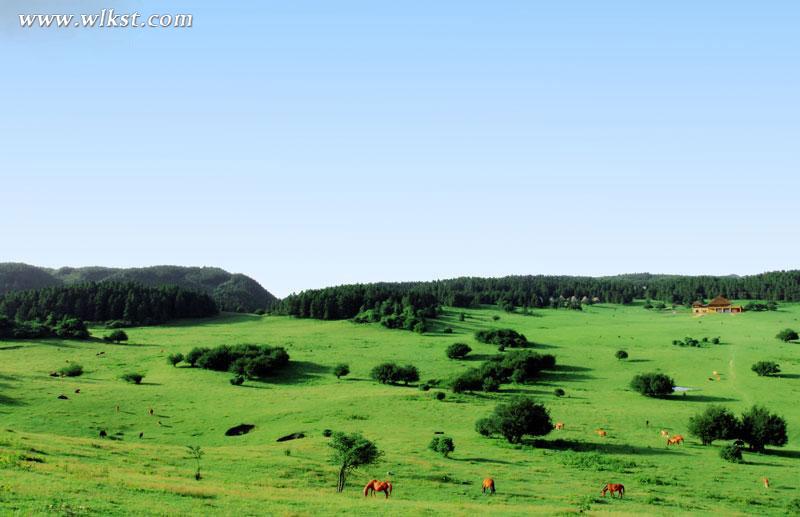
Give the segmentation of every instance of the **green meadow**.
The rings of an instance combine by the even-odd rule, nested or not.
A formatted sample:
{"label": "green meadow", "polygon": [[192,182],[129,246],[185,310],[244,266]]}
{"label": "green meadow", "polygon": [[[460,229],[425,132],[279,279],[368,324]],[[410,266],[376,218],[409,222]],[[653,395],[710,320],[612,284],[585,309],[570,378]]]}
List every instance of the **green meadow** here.
{"label": "green meadow", "polygon": [[[330,322],[274,316],[231,315],[161,326],[126,329],[131,340],[124,344],[53,340],[0,342],[0,514],[130,515],[143,514],[304,515],[520,515],[561,513],[779,515],[800,511],[800,343],[783,343],[773,336],[784,327],[800,328],[800,305],[782,304],[778,311],[693,317],[688,309],[652,311],[640,307],[599,304],[580,310],[536,310],[533,315],[509,314],[491,309],[465,310],[465,321],[459,321],[459,310],[447,309],[434,330],[424,335],[343,321]],[[370,368],[385,360],[418,366],[422,379],[447,379],[498,352],[496,347],[475,342],[474,331],[491,327],[514,328],[538,344],[532,349],[557,356],[558,368],[531,385],[503,385],[499,393],[451,394],[441,401],[415,386],[383,386],[369,379]],[[762,454],[745,453],[745,464],[727,463],[718,456],[722,441],[704,447],[686,431],[688,418],[710,404],[723,404],[738,413],[758,402],[788,420],[789,444]],[[166,355],[200,346],[251,343],[285,346],[291,357],[291,368],[270,381],[230,385],[230,374],[167,364]],[[474,431],[474,423],[501,402],[523,393],[546,405],[554,421],[566,424],[534,444],[511,445],[501,438],[485,438]],[[335,493],[337,466],[330,464],[325,430],[361,432],[385,453],[379,463],[354,471],[343,494]],[[648,399],[630,390],[627,384],[636,373],[662,371],[690,390],[666,399]],[[393,497],[362,497],[362,486],[370,479],[392,479]],[[426,448],[437,430],[454,438],[455,450],[447,459]],[[759,377],[749,369],[758,360],[775,360],[783,369],[779,377]],[[467,342],[474,350],[465,360],[448,360],[444,348],[455,342]],[[673,339],[721,337],[721,342],[696,348],[672,346]],[[77,378],[48,376],[71,361],[82,364],[86,373]],[[625,499],[600,497],[600,489],[607,482],[626,484]],[[201,481],[194,480],[195,466],[186,445],[202,446]],[[686,436],[685,444],[667,448],[660,429]],[[241,423],[256,425],[248,435],[227,437],[224,431]],[[132,370],[146,374],[142,385],[126,384],[119,376]],[[331,373],[334,364],[348,362],[352,373],[338,381]],[[482,495],[481,480],[495,478],[497,495]],[[302,431],[306,438],[276,443],[277,437]],[[630,353],[627,361],[614,358],[620,348]],[[96,338],[108,332],[104,328],[91,329]],[[593,432],[600,427],[608,432],[603,439]],[[566,396],[553,395],[561,387]]]}

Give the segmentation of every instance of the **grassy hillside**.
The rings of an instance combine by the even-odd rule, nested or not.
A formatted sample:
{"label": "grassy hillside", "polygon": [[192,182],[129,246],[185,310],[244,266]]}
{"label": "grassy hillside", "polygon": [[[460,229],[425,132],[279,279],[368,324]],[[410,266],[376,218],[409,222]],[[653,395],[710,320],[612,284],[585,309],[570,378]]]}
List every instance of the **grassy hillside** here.
{"label": "grassy hillside", "polygon": [[[637,307],[594,305],[582,312],[539,310],[533,316],[511,315],[491,310],[467,310],[464,323],[451,310],[441,323],[454,328],[455,334],[398,332],[373,325],[237,315],[168,326],[130,329],[128,345],[53,341],[0,343],[0,508],[25,514],[56,512],[75,514],[229,514],[315,515],[336,513],[366,515],[559,514],[585,510],[623,514],[783,514],[800,499],[797,474],[800,461],[800,344],[780,342],[773,337],[781,327],[800,328],[800,305],[783,305],[778,312],[692,317],[687,310],[654,312]],[[450,377],[496,352],[495,347],[474,342],[473,331],[494,326],[512,327],[542,345],[537,349],[557,355],[559,368],[532,386],[504,385],[499,394],[448,395],[444,402],[414,387],[381,386],[368,379],[370,367],[386,359],[419,366],[423,379]],[[706,448],[691,436],[683,446],[666,448],[659,429],[685,434],[688,417],[711,403],[722,403],[738,412],[757,401],[784,416],[789,423],[789,445],[765,455],[745,454],[746,464],[733,465],[718,458],[720,442]],[[231,386],[228,374],[167,365],[168,353],[227,343],[261,343],[286,346],[295,366],[273,382]],[[521,393],[531,395],[550,408],[554,421],[564,421],[566,430],[552,432],[538,448],[482,437],[473,430],[475,420],[489,413],[496,403]],[[324,429],[362,432],[386,453],[380,464],[354,472],[344,494],[335,494],[336,468],[330,464]],[[661,370],[692,391],[666,400],[646,399],[626,387],[634,373]],[[389,477],[396,487],[392,499],[364,498],[359,490],[368,479]],[[454,437],[456,450],[448,460],[426,449],[436,430]],[[763,359],[779,361],[784,373],[781,378],[760,378],[750,371],[751,363]],[[445,346],[463,340],[473,348],[472,359],[455,362],[444,357]],[[670,342],[685,337],[722,337],[721,345],[681,349]],[[47,375],[68,361],[81,363],[87,372],[78,378],[54,378]],[[599,490],[605,482],[625,483],[627,492],[624,500],[599,498]],[[193,480],[194,466],[185,445],[203,446],[202,481]],[[118,376],[134,369],[147,374],[142,386],[126,384]],[[497,496],[482,496],[479,483],[487,475],[497,480]],[[246,436],[225,437],[225,429],[241,423],[256,425]],[[349,362],[352,374],[339,381],[329,371],[338,362]],[[277,437],[303,431],[307,438],[278,443]],[[631,354],[628,361],[615,360],[614,351],[623,348]],[[600,426],[609,432],[605,439],[592,432]],[[552,394],[558,386],[567,392],[564,398]],[[98,439],[100,429],[108,430],[109,439]],[[715,369],[722,380],[708,380]],[[760,482],[769,477],[769,490]]]}
{"label": "grassy hillside", "polygon": [[237,312],[252,312],[258,309],[266,309],[276,302],[277,298],[266,290],[256,280],[241,274],[232,274],[220,268],[208,267],[158,266],[126,269],[99,267],[85,267],[79,268],[65,267],[54,270],[24,264],[4,263],[0,265],[0,295],[6,292],[91,282],[115,281],[122,282],[133,282],[149,286],[175,285],[211,295],[221,310]]}

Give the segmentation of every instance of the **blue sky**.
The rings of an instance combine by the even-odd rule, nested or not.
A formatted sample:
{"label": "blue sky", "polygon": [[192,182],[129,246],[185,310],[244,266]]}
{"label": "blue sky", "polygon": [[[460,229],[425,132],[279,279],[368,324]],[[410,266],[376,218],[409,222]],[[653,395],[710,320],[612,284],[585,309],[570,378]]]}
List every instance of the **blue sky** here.
{"label": "blue sky", "polygon": [[[800,5],[796,2],[620,2],[449,1],[133,2],[14,0],[0,5],[0,261],[22,261],[45,266],[82,265],[136,266],[159,264],[214,265],[253,276],[279,296],[306,288],[360,281],[436,279],[463,275],[548,274],[612,274],[630,272],[738,274],[799,267],[798,198],[800,159]],[[22,30],[14,26],[19,12],[90,13],[104,7],[143,13],[193,13],[194,27],[188,30]]]}

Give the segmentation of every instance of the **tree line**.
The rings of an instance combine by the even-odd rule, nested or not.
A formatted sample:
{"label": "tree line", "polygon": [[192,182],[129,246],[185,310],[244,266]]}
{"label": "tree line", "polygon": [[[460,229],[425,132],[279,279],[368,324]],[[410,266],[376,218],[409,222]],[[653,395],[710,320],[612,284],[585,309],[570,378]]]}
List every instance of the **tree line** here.
{"label": "tree line", "polygon": [[288,296],[275,308],[276,312],[304,318],[331,320],[352,318],[361,312],[369,310],[379,310],[384,302],[401,303],[404,297],[435,304],[457,307],[471,307],[488,304],[510,307],[543,308],[578,308],[577,302],[631,303],[635,299],[651,299],[673,304],[689,304],[722,295],[729,298],[780,301],[800,301],[800,270],[772,272],[747,276],[689,276],[638,274],[607,277],[547,276],[511,276],[500,278],[480,278],[470,277],[424,282],[354,284],[305,291]]}
{"label": "tree line", "polygon": [[95,322],[121,320],[139,325],[147,325],[161,323],[174,319],[210,317],[219,313],[216,304],[209,295],[184,289],[176,286],[147,287],[136,283],[120,282],[101,282],[6,293],[0,297],[0,314],[17,321],[56,321],[66,317]]}

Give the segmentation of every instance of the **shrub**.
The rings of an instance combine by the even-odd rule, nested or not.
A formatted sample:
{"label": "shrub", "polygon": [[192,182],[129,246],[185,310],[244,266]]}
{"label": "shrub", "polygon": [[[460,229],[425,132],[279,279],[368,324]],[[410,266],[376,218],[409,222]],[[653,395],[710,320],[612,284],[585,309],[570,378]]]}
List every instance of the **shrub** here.
{"label": "shrub", "polygon": [[554,395],[558,397],[562,397],[565,396],[565,390],[564,390],[561,388],[556,388],[554,391]]}
{"label": "shrub", "polygon": [[129,339],[126,333],[122,329],[118,329],[111,332],[110,334],[103,337],[103,340],[107,342],[111,342],[119,344],[123,341],[127,341]]}
{"label": "shrub", "polygon": [[480,391],[483,387],[483,379],[479,370],[475,369],[470,369],[456,377],[451,384],[451,390],[455,393],[462,393],[470,391]]}
{"label": "shrub", "polygon": [[127,373],[121,376],[122,380],[131,383],[137,384],[141,384],[141,383],[145,375],[138,373],[133,372]]}
{"label": "shrub", "polygon": [[254,311],[254,314],[261,316],[265,315],[266,311],[264,309],[260,308],[259,308]]}
{"label": "shrub", "polygon": [[186,354],[184,359],[190,366],[195,367],[200,357],[210,350],[210,348],[204,347],[196,347]]}
{"label": "shrub", "polygon": [[722,447],[719,452],[720,457],[725,460],[734,463],[742,463],[743,461],[742,449],[741,446],[735,443],[731,443],[733,444],[728,444]]}
{"label": "shrub", "polygon": [[419,385],[418,389],[421,391],[429,391],[430,389],[430,385],[426,383],[423,383]]}
{"label": "shrub", "polygon": [[416,382],[420,380],[419,370],[413,365],[408,364],[398,368],[397,371],[397,380],[403,382],[406,386],[411,382]]}
{"label": "shrub", "polygon": [[239,375],[236,376],[231,378],[230,381],[231,385],[239,386],[243,384],[245,380],[243,376]]}
{"label": "shrub", "polygon": [[649,299],[644,303],[643,307],[644,309],[648,309],[648,310],[653,308],[653,305]]}
{"label": "shrub", "polygon": [[493,377],[487,377],[483,379],[482,386],[482,390],[485,392],[497,392],[500,387],[500,382]]}
{"label": "shrub", "polygon": [[780,331],[776,336],[776,338],[786,342],[797,340],[800,338],[795,330],[787,328]]}
{"label": "shrub", "polygon": [[706,408],[703,412],[690,417],[688,427],[689,432],[693,435],[698,437],[704,445],[709,445],[715,440],[729,440],[737,437],[739,430],[739,425],[735,416],[728,410],[722,406],[712,405]]}
{"label": "shrub", "polygon": [[384,384],[397,382],[398,378],[398,371],[399,367],[394,363],[382,363],[382,364],[375,366],[371,371],[370,375],[372,379]]}
{"label": "shrub", "polygon": [[437,391],[435,394],[435,396],[436,400],[443,401],[446,397],[446,393],[441,391]]}
{"label": "shrub", "polygon": [[494,420],[491,418],[479,418],[475,423],[475,431],[484,436],[488,437],[496,433],[496,428],[494,424]]}
{"label": "shrub", "polygon": [[742,440],[748,443],[752,450],[762,452],[767,445],[778,446],[785,446],[788,440],[787,435],[787,425],[785,420],[776,414],[772,414],[766,408],[755,405],[741,415],[741,429],[739,435]]}
{"label": "shrub", "polygon": [[76,377],[82,375],[84,372],[83,368],[80,364],[72,363],[58,370],[59,375],[63,377]]}
{"label": "shrub", "polygon": [[114,329],[125,328],[133,326],[132,322],[124,320],[111,320],[105,323],[105,327],[108,329]]}
{"label": "shrub", "polygon": [[333,368],[333,373],[338,379],[342,377],[349,375],[350,372],[349,365],[345,363],[341,363],[337,365]]}
{"label": "shrub", "polygon": [[446,356],[451,359],[461,359],[463,358],[472,351],[471,347],[464,343],[454,343],[446,348]]}
{"label": "shrub", "polygon": [[76,318],[70,318],[64,317],[53,329],[55,336],[66,339],[88,339],[90,335],[85,323],[81,320]]}
{"label": "shrub", "polygon": [[493,321],[498,321],[500,320],[500,316],[498,315],[493,315],[492,318]]}
{"label": "shrub", "polygon": [[496,406],[493,414],[490,418],[491,424],[488,426],[506,438],[509,443],[519,443],[524,435],[537,436],[546,435],[552,431],[553,425],[548,410],[542,405],[535,402],[531,398],[520,397],[507,404],[500,404]]}
{"label": "shrub", "polygon": [[447,328],[443,329],[443,333],[448,334],[452,334],[454,332],[452,328],[450,327],[445,327]]}
{"label": "shrub", "polygon": [[643,395],[651,397],[664,397],[672,394],[675,383],[673,379],[664,374],[658,373],[647,373],[634,376],[630,384],[631,388]]}
{"label": "shrub", "polygon": [[450,453],[455,450],[454,443],[452,438],[447,436],[435,436],[429,444],[428,448],[443,455],[444,457],[448,457]]}
{"label": "shrub", "polygon": [[720,341],[721,343],[720,337],[715,337],[711,340],[712,344],[720,344]]}
{"label": "shrub", "polygon": [[615,357],[619,360],[627,359],[629,357],[628,353],[624,350],[619,350],[615,353]]}
{"label": "shrub", "polygon": [[524,335],[511,329],[491,329],[476,331],[475,336],[476,340],[482,343],[493,344],[510,348],[519,348],[528,346],[528,340]]}
{"label": "shrub", "polygon": [[289,355],[283,347],[273,347],[265,345],[242,344],[240,345],[222,345],[215,348],[194,348],[184,358],[190,365],[216,371],[231,372],[252,379],[266,378],[272,375],[289,364]]}
{"label": "shrub", "polygon": [[331,437],[333,433],[334,432],[330,429],[324,429],[322,433],[323,437]]}
{"label": "shrub", "polygon": [[167,362],[173,366],[173,367],[184,360],[184,357],[182,353],[176,353],[168,355]]}
{"label": "shrub", "polygon": [[755,372],[759,376],[767,376],[776,374],[780,372],[780,368],[778,364],[774,362],[768,361],[759,361],[751,366],[751,370]]}

